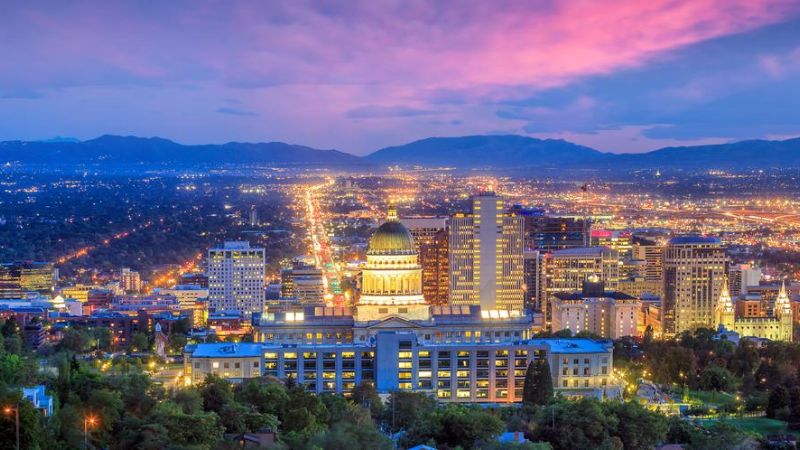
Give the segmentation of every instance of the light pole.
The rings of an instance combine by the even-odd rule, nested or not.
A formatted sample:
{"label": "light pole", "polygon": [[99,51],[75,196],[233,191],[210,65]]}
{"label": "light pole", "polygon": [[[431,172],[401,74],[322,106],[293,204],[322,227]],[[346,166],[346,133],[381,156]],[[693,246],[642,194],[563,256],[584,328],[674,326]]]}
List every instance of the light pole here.
{"label": "light pole", "polygon": [[84,450],[88,449],[88,435],[89,425],[90,425],[94,426],[96,422],[96,418],[93,416],[86,416],[84,420]]}
{"label": "light pole", "polygon": [[9,415],[13,411],[15,414],[16,436],[16,450],[20,450],[20,435],[19,412],[18,405],[15,409],[9,406],[4,407],[4,412]]}

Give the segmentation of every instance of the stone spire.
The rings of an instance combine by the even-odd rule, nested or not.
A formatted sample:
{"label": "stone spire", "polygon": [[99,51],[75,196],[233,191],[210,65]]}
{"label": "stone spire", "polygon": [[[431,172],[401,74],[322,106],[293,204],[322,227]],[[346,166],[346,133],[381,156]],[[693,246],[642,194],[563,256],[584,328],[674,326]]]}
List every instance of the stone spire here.
{"label": "stone spire", "polygon": [[782,281],[782,285],[775,303],[775,315],[780,316],[788,315],[791,317],[792,313],[790,301],[789,297],[787,293],[785,285],[785,281]]}
{"label": "stone spire", "polygon": [[730,294],[728,284],[728,278],[726,273],[723,280],[722,289],[716,305],[716,309],[717,325],[722,325],[727,329],[732,331],[734,327],[735,317],[734,306]]}

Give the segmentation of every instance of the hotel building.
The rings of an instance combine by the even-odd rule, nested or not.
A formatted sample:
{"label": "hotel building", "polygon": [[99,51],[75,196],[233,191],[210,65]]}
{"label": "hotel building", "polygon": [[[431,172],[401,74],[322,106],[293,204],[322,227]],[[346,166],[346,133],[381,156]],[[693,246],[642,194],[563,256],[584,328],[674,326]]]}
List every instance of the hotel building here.
{"label": "hotel building", "polygon": [[263,310],[265,297],[264,285],[265,279],[265,249],[250,247],[249,242],[225,242],[223,247],[211,248],[208,253],[208,265],[207,274],[209,278],[209,309],[238,311],[248,316],[255,312],[260,314]]}

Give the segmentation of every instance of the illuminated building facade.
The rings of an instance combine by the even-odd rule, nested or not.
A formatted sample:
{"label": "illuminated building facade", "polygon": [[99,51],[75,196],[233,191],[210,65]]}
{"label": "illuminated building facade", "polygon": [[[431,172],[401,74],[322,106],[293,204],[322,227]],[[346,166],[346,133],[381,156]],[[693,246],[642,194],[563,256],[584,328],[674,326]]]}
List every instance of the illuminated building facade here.
{"label": "illuminated building facade", "polygon": [[56,279],[56,270],[51,263],[39,262],[17,262],[11,263],[0,264],[0,299],[16,299],[24,297],[26,293],[33,292],[44,295],[50,295],[53,291]]}
{"label": "illuminated building facade", "polygon": [[[545,256],[546,284],[545,288],[548,299],[557,293],[565,293],[570,294],[582,290],[584,282],[593,276],[598,276],[608,289],[614,291],[618,290],[620,264],[618,254],[608,247],[588,247],[584,248],[574,248],[555,251]],[[543,311],[548,322],[552,319],[546,301]]]}
{"label": "illuminated building facade", "polygon": [[449,278],[449,253],[447,223],[447,218],[441,217],[413,217],[400,219],[403,225],[407,227],[414,239],[419,256],[419,262],[422,268],[422,292],[426,302],[432,305],[444,305],[448,304]]}
{"label": "illuminated building facade", "polygon": [[480,305],[483,310],[497,309],[520,310],[524,308],[523,218],[505,211],[502,199],[492,194],[473,196],[472,212],[468,214],[457,214],[451,217],[449,231],[449,258],[450,280],[449,298],[452,305]]}
{"label": "illuminated building facade", "polygon": [[211,248],[208,253],[208,263],[207,274],[209,278],[209,307],[218,310],[225,310],[238,311],[247,316],[255,312],[259,313],[263,311],[265,296],[264,284],[265,276],[265,250],[261,248],[250,247],[249,242],[225,242],[223,247]]}
{"label": "illuminated building facade", "polygon": [[413,237],[397,218],[394,210],[390,210],[386,221],[371,238],[367,253],[367,263],[362,273],[362,294],[354,307],[306,306],[284,311],[268,312],[258,319],[254,334],[255,346],[222,348],[223,344],[201,344],[186,346],[184,370],[187,384],[198,383],[210,372],[235,381],[268,374],[283,379],[292,378],[316,393],[335,392],[347,395],[362,381],[372,381],[380,393],[401,390],[428,392],[443,401],[468,402],[515,402],[521,399],[527,365],[536,358],[549,358],[556,391],[569,396],[617,397],[619,389],[612,376],[612,348],[609,344],[583,339],[532,339],[533,333],[540,330],[533,317],[518,310],[484,310],[478,305],[428,306],[421,293],[421,274]]}
{"label": "illuminated building facade", "polygon": [[363,344],[322,344],[290,346],[275,344],[200,344],[186,346],[183,372],[186,384],[201,383],[209,373],[234,381],[263,376],[272,376],[282,379],[293,379],[313,392],[351,394],[355,387],[365,381],[372,382],[381,394],[396,391],[424,391],[444,402],[482,403],[521,402],[526,369],[533,360],[548,358],[555,392],[566,397],[616,398],[620,396],[620,388],[613,376],[613,346],[607,342],[584,339],[531,339],[512,342],[481,343],[420,344],[414,334],[391,331],[377,333],[371,342]]}
{"label": "illuminated building facade", "polygon": [[632,234],[628,231],[598,229],[593,229],[590,233],[590,246],[602,246],[610,248],[618,253],[619,257],[622,259],[631,257],[632,251]]}
{"label": "illuminated building facade", "polygon": [[783,284],[774,304],[772,316],[750,317],[737,317],[733,301],[730,295],[727,277],[722,283],[720,296],[715,307],[715,320],[719,328],[734,332],[743,337],[755,337],[778,341],[791,342],[793,338],[793,311],[790,304],[790,299]]}
{"label": "illuminated building facade", "polygon": [[577,248],[590,246],[591,223],[587,218],[571,216],[547,216],[525,215],[525,235],[531,249],[550,251],[572,248]]}
{"label": "illuminated building facade", "polygon": [[605,291],[603,283],[598,281],[596,276],[585,283],[581,292],[569,293],[557,293],[551,298],[552,320],[552,332],[568,329],[575,334],[582,332],[589,332],[605,338],[616,339],[626,336],[639,336],[639,312],[642,305],[640,300],[625,294],[618,292]]}
{"label": "illuminated building facade", "polygon": [[546,275],[545,263],[546,263],[545,253],[537,250],[525,250],[523,255],[524,267],[524,299],[526,309],[542,313],[547,310]]}
{"label": "illuminated building facade", "polygon": [[685,236],[671,239],[665,249],[664,256],[664,279],[662,306],[662,324],[666,335],[678,334],[684,331],[691,331],[699,327],[715,328],[715,308],[722,292],[723,283],[725,279],[727,256],[724,248],[717,237]]}
{"label": "illuminated building facade", "polygon": [[644,261],[644,269],[642,275],[645,281],[658,284],[657,295],[662,295],[663,273],[663,268],[664,246],[655,238],[640,236],[634,236],[634,243],[632,247],[632,258],[636,260]]}
{"label": "illuminated building facade", "polygon": [[132,270],[128,268],[122,268],[120,276],[120,289],[125,293],[137,293],[141,292],[142,288],[142,283],[141,278],[139,272]]}

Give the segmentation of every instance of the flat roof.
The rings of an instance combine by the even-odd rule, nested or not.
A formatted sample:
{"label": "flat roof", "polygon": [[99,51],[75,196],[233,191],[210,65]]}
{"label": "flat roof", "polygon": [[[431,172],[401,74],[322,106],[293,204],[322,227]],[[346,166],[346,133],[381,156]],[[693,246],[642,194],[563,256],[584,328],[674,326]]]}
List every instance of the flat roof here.
{"label": "flat roof", "polygon": [[716,237],[696,236],[679,236],[673,238],[669,240],[669,245],[692,244],[719,244],[721,243],[720,239]]}
{"label": "flat roof", "polygon": [[263,345],[259,343],[205,343],[203,344],[197,344],[192,354],[192,358],[205,357],[260,357],[263,350]]}
{"label": "flat roof", "polygon": [[532,339],[528,341],[528,345],[536,345],[549,346],[551,353],[571,353],[575,354],[584,353],[607,353],[609,348],[607,341],[600,341],[584,338],[541,338],[537,339]]}
{"label": "flat roof", "polygon": [[608,253],[613,251],[612,249],[606,246],[596,246],[592,247],[587,247],[573,248],[557,250],[552,253],[553,256],[598,256],[604,253]]}

